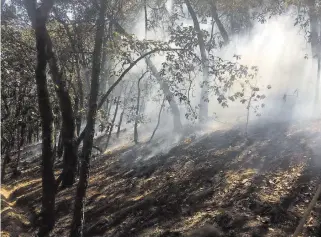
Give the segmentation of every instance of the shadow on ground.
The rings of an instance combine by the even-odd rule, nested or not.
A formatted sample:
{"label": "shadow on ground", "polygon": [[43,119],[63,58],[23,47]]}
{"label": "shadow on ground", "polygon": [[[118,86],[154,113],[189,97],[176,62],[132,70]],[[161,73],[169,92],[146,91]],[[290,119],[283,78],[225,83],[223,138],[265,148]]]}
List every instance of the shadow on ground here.
{"label": "shadow on ground", "polygon": [[[193,228],[207,224],[215,225],[222,230],[225,236],[290,236],[311,199],[320,180],[321,166],[320,148],[316,145],[321,143],[321,120],[304,124],[291,125],[282,123],[251,128],[247,139],[236,129],[225,131],[217,131],[194,140],[190,139],[183,141],[165,154],[161,154],[145,159],[153,150],[135,147],[100,157],[93,161],[86,204],[85,236],[113,236],[118,237],[135,236],[175,236],[179,236]],[[19,186],[10,194],[10,200],[16,200],[15,205],[25,207],[30,212],[32,227],[37,225],[36,217],[40,210],[41,184],[38,173],[34,170],[24,171],[19,180],[7,181],[6,185],[11,188]],[[67,236],[68,229],[71,221],[71,208],[75,190],[71,188],[58,193],[56,207],[57,222],[53,235]],[[321,205],[320,199],[313,211],[304,231],[304,236],[316,236],[320,235]],[[35,230],[29,226],[20,230],[31,233]]]}

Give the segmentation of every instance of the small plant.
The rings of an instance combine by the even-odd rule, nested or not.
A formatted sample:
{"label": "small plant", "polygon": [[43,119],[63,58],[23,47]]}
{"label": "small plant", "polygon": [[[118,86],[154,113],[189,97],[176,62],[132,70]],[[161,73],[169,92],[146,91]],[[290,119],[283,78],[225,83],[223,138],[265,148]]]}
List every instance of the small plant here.
{"label": "small plant", "polygon": [[[242,99],[241,102],[243,104],[247,102],[247,108],[246,106],[247,112],[246,124],[245,131],[245,137],[249,136],[248,135],[248,127],[250,115],[251,108],[253,109],[256,116],[261,116],[261,114],[259,112],[260,109],[265,107],[265,104],[263,103],[257,103],[258,102],[263,100],[267,97],[263,94],[259,94],[260,90],[260,88],[256,86],[250,86],[251,89],[250,96],[248,99]],[[269,86],[268,84],[267,89],[271,89],[272,88],[270,84]],[[255,105],[252,104],[255,103],[257,104],[253,104]]]}

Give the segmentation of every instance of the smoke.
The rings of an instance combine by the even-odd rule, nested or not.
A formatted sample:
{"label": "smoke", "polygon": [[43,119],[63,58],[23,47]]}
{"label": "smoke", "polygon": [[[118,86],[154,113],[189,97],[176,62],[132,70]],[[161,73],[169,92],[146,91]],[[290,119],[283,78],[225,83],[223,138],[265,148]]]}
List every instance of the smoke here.
{"label": "smoke", "polygon": [[316,81],[316,73],[315,62],[311,57],[305,58],[307,54],[310,55],[310,47],[303,32],[299,28],[294,26],[295,20],[290,11],[286,14],[281,16],[276,16],[270,19],[265,24],[256,23],[250,36],[246,36],[241,38],[234,38],[231,44],[226,48],[221,50],[220,54],[225,58],[230,58],[234,51],[236,55],[241,55],[240,63],[247,65],[254,65],[258,67],[257,84],[259,88],[264,88],[268,85],[272,86],[271,90],[263,90],[267,98],[265,101],[266,106],[262,111],[262,117],[268,120],[275,119],[279,117],[285,118],[289,120],[305,119],[311,117],[313,113],[314,89]]}
{"label": "smoke", "polygon": [[[232,36],[229,45],[215,51],[215,55],[225,60],[236,61],[234,55],[240,55],[239,64],[250,66],[256,66],[259,74],[254,78],[253,85],[257,86],[266,97],[263,102],[265,107],[260,106],[259,112],[254,113],[253,109],[250,109],[249,123],[266,123],[278,121],[296,121],[315,117],[314,104],[316,80],[316,60],[311,58],[311,50],[305,32],[298,26],[294,26],[295,18],[290,10],[286,14],[272,17],[264,23],[254,22],[253,28],[249,34],[240,36]],[[192,122],[184,117],[187,109],[185,104],[180,105],[182,123],[190,129],[181,135],[173,135],[173,129],[172,116],[167,103],[161,117],[161,122],[155,137],[158,145],[148,157],[161,152],[165,152],[178,143],[185,137],[193,133],[197,136],[201,136],[211,131],[245,123],[247,116],[247,103],[229,102],[229,108],[223,108],[217,101],[216,96],[212,95],[209,99],[209,116],[216,118],[203,127],[196,126],[194,131],[191,127]],[[139,139],[147,142],[157,122],[161,101],[159,84],[154,81],[148,98],[158,97],[156,101],[150,99],[146,101],[144,113],[146,117],[146,122],[138,127]],[[144,22],[144,14],[142,11],[139,22],[133,27],[127,30],[139,39],[144,39],[145,35]],[[168,35],[162,26],[158,31],[148,31],[148,40],[168,40]],[[142,60],[131,72],[126,80],[136,84],[135,76],[146,69],[146,63]],[[193,106],[199,104],[199,88],[202,78],[201,72],[196,78],[195,87],[195,96],[192,101]],[[159,70],[166,57],[160,55],[152,56],[152,61]],[[127,135],[128,143],[132,143],[132,124],[127,124]],[[202,29],[211,30],[211,19],[207,19],[208,24],[201,24]],[[230,93],[240,90],[240,86],[236,84],[231,89]],[[181,22],[186,26],[193,25],[192,19]],[[253,107],[260,102],[253,101],[251,105]],[[143,82],[152,78],[144,78]],[[261,114],[260,118],[255,115]],[[271,89],[266,88],[270,85]]]}

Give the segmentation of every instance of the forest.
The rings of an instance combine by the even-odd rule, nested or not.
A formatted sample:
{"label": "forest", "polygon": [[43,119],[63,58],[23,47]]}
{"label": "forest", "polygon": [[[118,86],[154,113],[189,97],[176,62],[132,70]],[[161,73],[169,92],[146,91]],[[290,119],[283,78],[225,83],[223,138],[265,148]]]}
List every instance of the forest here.
{"label": "forest", "polygon": [[101,236],[124,237],[166,237],[269,236],[321,236],[321,24],[321,0],[1,0],[1,236],[61,236],[80,237]]}

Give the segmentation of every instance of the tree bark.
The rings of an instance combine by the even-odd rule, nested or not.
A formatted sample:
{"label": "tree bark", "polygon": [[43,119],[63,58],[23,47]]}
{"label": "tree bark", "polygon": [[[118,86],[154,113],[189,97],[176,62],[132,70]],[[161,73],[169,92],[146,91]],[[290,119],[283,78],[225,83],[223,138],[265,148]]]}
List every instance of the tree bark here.
{"label": "tree bark", "polygon": [[28,144],[32,144],[33,130],[33,129],[30,125],[28,128],[27,142]]}
{"label": "tree bark", "polygon": [[[318,106],[319,106],[320,100],[320,86],[321,74],[320,76],[321,68],[321,58],[320,53],[319,53],[317,65],[317,75],[316,86],[315,101],[315,105]],[[317,107],[316,110],[317,111],[318,111]]]}
{"label": "tree bark", "polygon": [[63,154],[63,148],[62,135],[62,131],[60,131],[58,139],[57,152],[57,156],[59,160],[62,156]]}
{"label": "tree bark", "polygon": [[122,113],[121,113],[118,125],[117,130],[116,137],[119,138],[120,131],[122,123],[124,113],[125,109],[125,108],[124,106]]}
{"label": "tree bark", "polygon": [[40,141],[39,140],[39,126],[37,126],[36,129],[36,136],[35,134],[36,138],[36,142]]}
{"label": "tree bark", "polygon": [[90,93],[87,119],[87,123],[85,131],[82,152],[82,160],[80,172],[79,182],[77,186],[74,209],[73,217],[71,226],[70,237],[77,237],[83,235],[83,228],[82,224],[84,221],[84,215],[81,214],[84,212],[84,201],[88,184],[89,168],[90,157],[91,155],[93,143],[95,122],[96,118],[97,108],[97,102],[99,90],[99,78],[101,66],[101,53],[104,34],[105,24],[105,15],[107,7],[107,0],[100,0],[100,7],[99,16],[97,20],[97,28],[96,32],[92,66],[92,71],[91,88]]}
{"label": "tree bark", "polygon": [[134,140],[135,144],[138,144],[138,130],[137,130],[139,119],[138,120],[140,108],[140,100],[141,94],[140,87],[140,83],[142,79],[146,73],[146,72],[138,79],[137,86],[137,91],[138,89],[137,98],[136,111],[135,115],[134,132]]}
{"label": "tree bark", "polygon": [[158,120],[155,128],[150,138],[150,139],[149,141],[150,143],[153,138],[159,126],[161,117],[161,114],[164,106],[165,98],[164,98],[162,103],[161,106],[158,116]]}
{"label": "tree bark", "polygon": [[80,109],[81,111],[80,107],[81,108],[80,102],[78,98],[75,98],[75,117],[76,129],[76,133],[78,137],[80,135],[81,123],[81,114]]}
{"label": "tree bark", "polygon": [[36,1],[26,0],[24,2],[30,19],[35,30],[37,54],[36,79],[39,111],[42,127],[42,164],[41,168],[42,174],[42,222],[37,236],[47,236],[54,226],[55,222],[55,179],[53,169],[53,160],[52,133],[53,115],[47,85],[46,69],[47,65],[47,54],[46,50],[47,46],[46,27],[46,22],[53,5],[53,2],[49,0],[44,0],[39,8],[36,10]]}
{"label": "tree bark", "polygon": [[109,118],[112,106],[112,101],[111,99],[110,103],[107,104],[107,109],[106,107],[107,111],[107,116],[106,116],[108,120]]}
{"label": "tree bark", "polygon": [[307,3],[308,3],[309,11],[308,11],[310,22],[310,41],[311,45],[312,57],[317,57],[318,55],[317,48],[318,50],[318,18],[316,10],[316,1],[314,0],[308,0]]}
{"label": "tree bark", "polygon": [[216,0],[210,0],[212,15],[215,21],[216,25],[217,25],[221,35],[224,41],[224,43],[226,46],[229,42],[229,37],[227,32],[223,24],[219,18],[217,11],[216,2]]}
{"label": "tree bark", "polygon": [[6,169],[7,165],[10,161],[10,154],[9,156],[10,151],[9,146],[6,150],[3,160],[2,164],[1,175],[1,182],[3,183],[5,176]]}
{"label": "tree bark", "polygon": [[148,66],[153,74],[153,75],[157,80],[160,84],[161,88],[162,89],[166,99],[168,102],[171,109],[171,111],[173,115],[174,131],[176,132],[180,132],[182,129],[182,125],[181,121],[179,108],[175,100],[173,93],[171,92],[169,87],[167,83],[163,80],[159,74],[159,73],[154,65],[149,58],[146,58],[146,62]]}
{"label": "tree bark", "polygon": [[25,139],[25,131],[26,125],[23,121],[20,127],[20,133],[18,138],[17,136],[18,148],[18,153],[16,161],[13,172],[13,175],[18,175],[18,167],[20,162],[21,154],[21,148],[23,147]]}
{"label": "tree bark", "polygon": [[188,10],[192,18],[194,26],[194,28],[197,34],[198,42],[200,50],[202,65],[203,75],[203,79],[201,91],[200,107],[199,116],[200,121],[205,120],[207,119],[208,115],[208,84],[209,64],[206,52],[205,44],[202,31],[201,31],[199,23],[196,14],[189,1],[190,0],[185,0]]}
{"label": "tree bark", "polygon": [[[82,117],[82,115],[80,111],[83,107],[84,100],[83,91],[83,87],[81,78],[80,67],[80,62],[81,60],[79,56],[78,57],[78,52],[75,40],[73,38],[69,28],[69,25],[59,17],[57,12],[55,11],[54,11],[57,20],[63,25],[69,40],[72,49],[74,53],[77,80],[78,92],[78,96],[75,100],[75,109],[73,114],[71,110],[71,113],[75,120],[75,124],[76,128],[77,136],[79,136],[80,132]],[[61,87],[62,93],[66,92],[64,80],[62,80],[62,74],[59,73],[59,69],[58,67],[56,58],[53,52],[51,46],[52,62],[52,69],[56,70],[55,71],[55,74],[57,78],[56,82],[57,86],[59,84],[64,87]],[[71,105],[71,99],[67,91],[67,95],[69,98],[67,102]],[[51,41],[49,37],[50,43]]]}
{"label": "tree bark", "polygon": [[113,119],[109,128],[107,141],[106,144],[104,151],[105,150],[106,150],[108,146],[111,136],[111,132],[112,133],[116,118],[118,111],[118,109],[120,101],[120,97],[119,95],[116,102],[116,106],[114,114]]}
{"label": "tree bark", "polygon": [[77,151],[77,147],[75,141],[75,131],[76,129],[75,118],[72,106],[71,98],[67,89],[65,80],[62,73],[59,68],[56,56],[53,51],[51,38],[45,28],[46,32],[47,48],[46,46],[49,63],[50,71],[52,75],[53,80],[56,85],[56,92],[59,102],[61,112],[62,120],[62,140],[64,148],[63,162],[62,179],[62,188],[70,187],[74,184],[75,180],[76,168],[78,160]]}
{"label": "tree bark", "polygon": [[105,91],[106,91],[108,78],[107,79],[108,73],[106,73],[107,69],[106,65],[107,59],[107,39],[105,39],[103,43],[102,50],[103,51],[102,55],[102,59],[101,74],[100,84],[99,89],[100,87],[100,93],[98,93],[102,96]]}
{"label": "tree bark", "polygon": [[317,64],[317,73],[316,84],[315,101],[315,105],[317,105],[319,100],[320,77],[320,61],[321,53],[319,52],[321,49],[320,43],[318,37],[319,39],[318,30],[318,18],[316,6],[316,1],[314,0],[307,0],[308,8],[309,8],[308,12],[310,21],[310,38],[312,57],[316,58]]}

